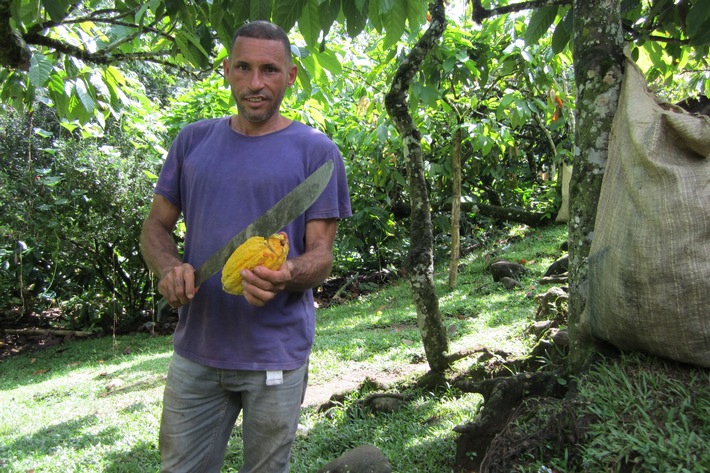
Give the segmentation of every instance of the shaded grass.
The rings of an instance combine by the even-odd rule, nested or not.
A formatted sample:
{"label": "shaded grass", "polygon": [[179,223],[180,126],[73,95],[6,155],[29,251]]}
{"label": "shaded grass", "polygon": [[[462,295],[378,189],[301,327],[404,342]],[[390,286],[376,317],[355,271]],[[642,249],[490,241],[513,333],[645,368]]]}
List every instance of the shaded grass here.
{"label": "shaded grass", "polygon": [[[638,353],[624,353],[618,358],[603,360],[577,379],[577,396],[563,400],[537,400],[534,406],[528,406],[528,414],[515,421],[508,439],[509,445],[524,445],[517,460],[518,467],[510,470],[527,473],[555,471],[559,473],[574,472],[710,472],[710,370],[686,365]],[[536,432],[541,421],[549,426],[547,435]],[[562,423],[565,429],[556,431]]]}
{"label": "shaded grass", "polygon": [[134,472],[157,471],[159,463],[156,440],[163,387],[171,348],[165,337],[153,338],[146,335],[79,341],[7,360],[0,365],[0,462],[0,471],[14,472],[37,471],[117,471]]}

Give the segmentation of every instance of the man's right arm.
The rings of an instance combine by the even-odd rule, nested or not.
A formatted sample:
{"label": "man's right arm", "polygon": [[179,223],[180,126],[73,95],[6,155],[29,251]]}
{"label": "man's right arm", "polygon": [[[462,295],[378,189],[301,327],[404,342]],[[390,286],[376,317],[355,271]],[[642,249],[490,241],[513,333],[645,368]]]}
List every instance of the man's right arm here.
{"label": "man's right arm", "polygon": [[173,308],[187,304],[193,298],[196,291],[194,284],[194,268],[180,259],[172,234],[181,211],[165,198],[156,194],[153,200],[150,212],[143,225],[140,240],[140,246],[143,257],[151,271],[155,273],[159,279],[158,290]]}

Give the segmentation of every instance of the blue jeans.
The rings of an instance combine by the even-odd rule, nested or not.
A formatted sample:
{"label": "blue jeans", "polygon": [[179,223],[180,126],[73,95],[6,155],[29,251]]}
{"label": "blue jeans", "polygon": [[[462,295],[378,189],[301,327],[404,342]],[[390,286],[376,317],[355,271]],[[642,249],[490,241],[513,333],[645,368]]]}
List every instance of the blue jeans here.
{"label": "blue jeans", "polygon": [[239,473],[288,473],[290,454],[298,424],[300,408],[304,398],[308,374],[308,363],[299,369],[283,372],[283,384],[266,386],[266,373],[261,371],[226,370],[206,367],[173,353],[164,394],[160,434],[160,452],[163,465],[161,472],[180,473],[219,472],[223,464],[228,441],[239,414],[243,409],[242,428],[244,447],[244,461]]}

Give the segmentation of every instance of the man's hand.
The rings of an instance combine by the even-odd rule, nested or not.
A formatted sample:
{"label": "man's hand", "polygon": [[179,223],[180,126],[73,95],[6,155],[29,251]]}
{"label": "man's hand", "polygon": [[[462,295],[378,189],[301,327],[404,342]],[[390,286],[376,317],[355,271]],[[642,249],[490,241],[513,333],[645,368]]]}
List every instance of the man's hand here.
{"label": "man's hand", "polygon": [[280,292],[286,290],[286,284],[292,279],[290,268],[291,265],[288,260],[277,270],[272,270],[263,266],[258,266],[251,271],[246,269],[240,273],[242,277],[243,295],[250,304],[258,306],[263,306]]}
{"label": "man's hand", "polygon": [[337,226],[337,219],[313,219],[306,224],[305,246],[307,251],[294,259],[288,259],[276,272],[260,265],[251,271],[245,269],[241,272],[244,295],[248,302],[254,305],[262,306],[275,297],[277,293],[284,291],[303,291],[317,286],[323,282],[330,272],[333,260],[333,247]]}
{"label": "man's hand", "polygon": [[189,303],[197,291],[195,287],[195,271],[193,266],[187,263],[182,264],[174,267],[163,276],[158,285],[158,290],[168,302],[171,307],[176,308]]}

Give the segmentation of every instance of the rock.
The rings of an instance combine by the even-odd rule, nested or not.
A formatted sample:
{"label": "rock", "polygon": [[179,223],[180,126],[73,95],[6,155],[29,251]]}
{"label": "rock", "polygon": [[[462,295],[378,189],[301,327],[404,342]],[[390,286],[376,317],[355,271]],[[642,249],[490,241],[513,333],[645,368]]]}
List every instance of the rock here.
{"label": "rock", "polygon": [[567,330],[553,330],[551,333],[551,338],[554,344],[561,347],[565,347],[569,346],[569,335]]}
{"label": "rock", "polygon": [[400,394],[386,394],[376,393],[368,396],[363,402],[364,406],[370,409],[374,413],[392,413],[398,411],[401,407],[403,403],[403,396]]}
{"label": "rock", "polygon": [[561,316],[566,318],[566,306],[569,298],[568,293],[565,288],[559,287],[551,287],[545,294],[539,295],[535,298],[539,304],[535,319],[536,320],[541,320]]}
{"label": "rock", "polygon": [[317,473],[391,473],[391,466],[386,456],[377,448],[371,445],[362,445],[346,452],[336,459],[319,470]]}
{"label": "rock", "polygon": [[554,262],[549,266],[544,276],[547,277],[558,275],[568,272],[569,255],[567,254]]}
{"label": "rock", "polygon": [[568,280],[568,273],[566,272],[559,275],[547,276],[542,278],[538,281],[540,285],[559,284],[567,284]]}
{"label": "rock", "polygon": [[512,278],[508,277],[504,277],[500,279],[500,282],[507,290],[511,290],[516,288],[517,287],[522,287],[522,284],[516,280]]}
{"label": "rock", "polygon": [[537,321],[527,328],[527,333],[533,335],[537,338],[539,338],[546,332],[552,328],[555,328],[557,325],[554,320],[540,320],[542,321]]}
{"label": "rock", "polygon": [[526,268],[522,265],[518,263],[515,263],[504,260],[501,260],[491,263],[489,270],[495,282],[499,282],[502,278],[507,277],[513,279],[517,279],[518,277],[526,272]]}

